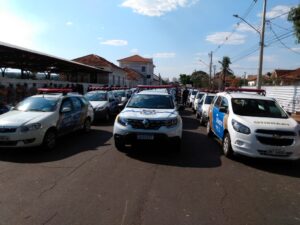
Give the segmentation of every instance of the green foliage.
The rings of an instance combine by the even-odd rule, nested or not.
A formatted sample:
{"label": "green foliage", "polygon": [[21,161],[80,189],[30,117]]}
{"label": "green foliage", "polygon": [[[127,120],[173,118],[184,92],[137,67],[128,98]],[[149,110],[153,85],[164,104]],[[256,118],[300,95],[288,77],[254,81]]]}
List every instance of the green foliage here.
{"label": "green foliage", "polygon": [[292,8],[288,15],[288,21],[292,22],[293,24],[293,26],[295,33],[297,43],[300,43],[300,4],[296,7]]}
{"label": "green foliage", "polygon": [[179,80],[182,85],[191,84],[191,76],[189,75],[184,74],[180,74],[180,76]]}
{"label": "green foliage", "polygon": [[191,76],[191,80],[193,84],[194,87],[201,88],[208,88],[209,86],[209,76],[206,72],[202,71],[197,71],[193,72]]}

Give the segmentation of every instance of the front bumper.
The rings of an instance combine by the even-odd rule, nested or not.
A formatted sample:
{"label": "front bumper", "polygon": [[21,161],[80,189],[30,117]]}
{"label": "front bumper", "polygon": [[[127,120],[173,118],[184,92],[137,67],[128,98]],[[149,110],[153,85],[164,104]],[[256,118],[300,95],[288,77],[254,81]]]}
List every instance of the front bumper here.
{"label": "front bumper", "polygon": [[31,131],[24,133],[17,131],[13,133],[0,133],[0,148],[16,148],[33,147],[41,145],[43,142],[45,131],[44,129],[38,129],[40,130]]}
{"label": "front bumper", "polygon": [[275,146],[263,144],[257,140],[256,135],[254,134],[247,135],[235,132],[235,135],[231,135],[232,148],[234,152],[251,157],[258,158],[282,159],[292,160],[296,160],[300,159],[300,142],[299,137],[294,137],[295,139],[294,143],[289,146]]}

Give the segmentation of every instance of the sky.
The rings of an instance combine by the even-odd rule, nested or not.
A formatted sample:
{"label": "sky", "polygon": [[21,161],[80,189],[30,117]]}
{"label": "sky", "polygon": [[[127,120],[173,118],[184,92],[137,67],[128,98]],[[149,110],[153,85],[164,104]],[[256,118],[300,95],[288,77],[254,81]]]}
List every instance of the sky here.
{"label": "sky", "polygon": [[[259,31],[261,24],[261,14],[263,6],[263,0],[125,0],[47,0],[40,1],[34,0],[0,0],[0,24],[1,30],[0,41],[9,43],[68,59],[72,59],[91,54],[97,54],[118,65],[117,60],[136,54],[153,59],[156,67],[154,72],[165,78],[179,77],[179,74],[190,74],[196,70],[209,71],[209,53],[213,51],[213,63],[216,67],[216,71],[220,70],[220,61],[224,55],[230,57],[232,62],[231,67],[236,75],[257,74],[258,60],[259,33],[233,15],[237,14],[245,19]],[[266,25],[266,44],[264,58],[264,73],[277,69],[294,69],[300,67],[300,47],[292,33],[292,24],[288,22],[286,13],[294,6],[300,5],[300,0],[268,0],[267,9],[267,19],[271,21]],[[276,39],[276,35],[283,38],[280,42]]]}

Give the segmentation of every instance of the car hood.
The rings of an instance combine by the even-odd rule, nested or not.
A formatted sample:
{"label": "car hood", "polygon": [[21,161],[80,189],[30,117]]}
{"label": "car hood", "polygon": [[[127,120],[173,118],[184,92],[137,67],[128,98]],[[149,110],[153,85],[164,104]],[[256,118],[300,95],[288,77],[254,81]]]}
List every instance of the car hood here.
{"label": "car hood", "polygon": [[277,130],[294,130],[298,125],[296,121],[294,119],[290,118],[285,119],[275,118],[254,117],[249,117],[241,116],[240,119],[236,119],[237,121],[242,123],[248,126],[253,127],[256,129],[260,129]]}
{"label": "car hood", "polygon": [[11,126],[16,127],[21,126],[26,124],[38,122],[46,118],[52,114],[54,113],[52,112],[27,112],[17,111],[13,110],[15,111],[10,111],[0,116],[0,126]]}
{"label": "car hood", "polygon": [[164,119],[177,117],[178,113],[175,109],[143,109],[129,108],[125,108],[120,114],[120,116],[125,118],[132,119],[160,119],[164,118]]}
{"label": "car hood", "polygon": [[95,108],[104,107],[107,103],[107,101],[90,101],[90,103],[94,109]]}

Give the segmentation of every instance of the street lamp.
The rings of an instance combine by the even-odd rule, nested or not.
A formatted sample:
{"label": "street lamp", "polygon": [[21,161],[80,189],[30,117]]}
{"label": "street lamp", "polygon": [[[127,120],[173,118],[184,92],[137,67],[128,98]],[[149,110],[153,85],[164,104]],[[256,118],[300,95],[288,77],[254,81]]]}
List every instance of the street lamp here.
{"label": "street lamp", "polygon": [[267,0],[264,0],[262,18],[262,27],[261,32],[243,18],[237,15],[232,15],[237,18],[238,18],[244,22],[256,31],[260,36],[260,44],[259,42],[260,47],[259,62],[259,66],[257,80],[257,89],[261,89],[262,78],[263,62],[264,48],[265,30],[266,11],[267,4]]}

